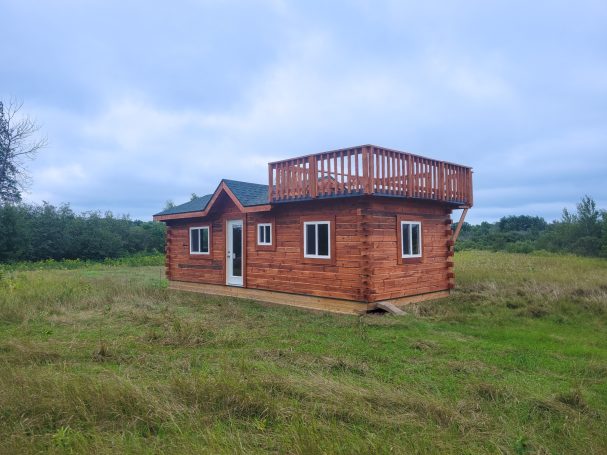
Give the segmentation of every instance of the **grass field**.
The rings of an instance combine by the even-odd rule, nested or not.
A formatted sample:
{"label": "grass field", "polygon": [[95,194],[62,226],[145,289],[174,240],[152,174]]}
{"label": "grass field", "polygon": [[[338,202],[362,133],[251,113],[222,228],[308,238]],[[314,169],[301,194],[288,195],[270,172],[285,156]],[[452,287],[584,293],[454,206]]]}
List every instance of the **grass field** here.
{"label": "grass field", "polygon": [[406,316],[373,315],[358,317],[314,313],[252,302],[168,291],[160,267],[125,267],[90,265],[71,270],[5,271],[0,279],[0,453],[291,453],[295,454],[470,453],[572,453],[607,454],[607,261],[571,257],[522,255],[467,251],[456,255],[458,288],[449,299],[412,306]]}

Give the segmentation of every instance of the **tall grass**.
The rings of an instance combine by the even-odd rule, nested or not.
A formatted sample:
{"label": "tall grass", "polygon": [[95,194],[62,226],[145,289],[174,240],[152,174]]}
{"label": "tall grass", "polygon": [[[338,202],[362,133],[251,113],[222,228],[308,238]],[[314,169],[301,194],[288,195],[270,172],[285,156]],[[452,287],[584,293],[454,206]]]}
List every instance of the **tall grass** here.
{"label": "tall grass", "polygon": [[313,313],[247,301],[168,291],[161,267],[89,266],[77,268],[6,272],[0,283],[0,453],[287,453],[304,454],[339,453],[603,453],[607,452],[607,274],[605,261],[567,257],[549,257],[466,251],[456,255],[458,287],[451,298],[410,306],[405,317],[371,315],[360,317]]}
{"label": "tall grass", "polygon": [[60,269],[79,269],[85,267],[92,268],[90,267],[106,266],[119,267],[128,266],[132,267],[149,266],[160,266],[164,264],[165,258],[163,254],[157,253],[153,254],[147,253],[140,253],[118,258],[108,258],[100,260],[64,259],[60,260],[48,259],[40,261],[24,261],[4,263],[0,263],[0,272],[15,271],[45,270]]}

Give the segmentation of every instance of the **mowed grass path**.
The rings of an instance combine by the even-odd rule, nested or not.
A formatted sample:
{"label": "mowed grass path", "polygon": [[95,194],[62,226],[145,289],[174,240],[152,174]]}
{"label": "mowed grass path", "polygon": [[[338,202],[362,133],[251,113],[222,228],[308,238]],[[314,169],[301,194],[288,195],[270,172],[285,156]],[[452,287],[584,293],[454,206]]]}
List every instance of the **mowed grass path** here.
{"label": "mowed grass path", "polygon": [[88,267],[76,270],[55,270],[9,273],[0,280],[0,453],[292,453],[296,454],[467,453],[607,453],[607,261],[555,256],[548,257],[465,251],[456,255],[458,288],[449,299],[412,306],[405,317],[378,315],[355,317],[321,314],[233,299],[168,291],[160,267]]}

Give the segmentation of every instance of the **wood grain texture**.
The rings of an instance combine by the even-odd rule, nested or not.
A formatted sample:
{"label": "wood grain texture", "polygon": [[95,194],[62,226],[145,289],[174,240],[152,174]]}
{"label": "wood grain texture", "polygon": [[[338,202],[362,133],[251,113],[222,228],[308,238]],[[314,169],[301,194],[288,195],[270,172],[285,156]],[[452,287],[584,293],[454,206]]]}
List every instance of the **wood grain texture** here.
{"label": "wood grain texture", "polygon": [[[201,219],[168,221],[166,270],[168,278],[173,281],[219,285],[225,285],[225,249],[227,220],[242,219],[244,227],[244,284],[246,288],[337,299],[341,301],[363,302],[370,303],[446,291],[453,286],[453,261],[450,255],[450,229],[445,229],[451,214],[451,207],[442,203],[388,197],[366,196],[277,204],[268,212],[242,213],[228,195],[220,195],[207,216]],[[332,221],[332,237],[331,260],[303,261],[303,225],[304,221]],[[422,257],[418,261],[398,263],[398,217],[422,221]],[[208,223],[212,229],[210,254],[202,259],[189,254],[189,227]],[[271,249],[257,248],[257,223],[273,223],[273,245]]]}

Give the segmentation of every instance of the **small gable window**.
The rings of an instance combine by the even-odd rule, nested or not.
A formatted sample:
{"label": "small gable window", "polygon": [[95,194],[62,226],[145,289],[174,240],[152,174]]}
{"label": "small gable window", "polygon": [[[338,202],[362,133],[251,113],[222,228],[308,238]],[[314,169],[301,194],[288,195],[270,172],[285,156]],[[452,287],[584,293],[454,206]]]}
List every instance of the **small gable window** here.
{"label": "small gable window", "polygon": [[258,223],[257,226],[257,244],[259,245],[268,246],[272,245],[272,223]]}
{"label": "small gable window", "polygon": [[331,245],[330,244],[330,221],[317,221],[313,222],[304,222],[304,257],[311,258],[321,258],[326,259],[330,258]]}
{"label": "small gable window", "polygon": [[209,254],[210,250],[210,229],[208,225],[203,227],[194,227],[190,228],[190,254]]}
{"label": "small gable window", "polygon": [[401,258],[417,258],[422,256],[421,224],[420,222],[406,221],[401,221]]}

